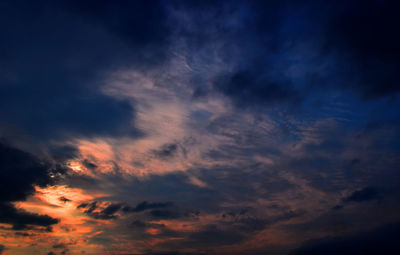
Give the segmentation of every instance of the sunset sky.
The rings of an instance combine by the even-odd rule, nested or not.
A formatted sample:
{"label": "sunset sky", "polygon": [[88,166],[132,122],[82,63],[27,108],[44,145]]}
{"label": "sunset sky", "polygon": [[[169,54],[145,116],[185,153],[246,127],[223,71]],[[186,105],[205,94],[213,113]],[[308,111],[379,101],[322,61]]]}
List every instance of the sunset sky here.
{"label": "sunset sky", "polygon": [[0,255],[65,255],[69,254],[102,255],[317,255],[400,254],[400,5],[400,1],[370,0],[261,0],[191,1],[12,0],[0,0]]}

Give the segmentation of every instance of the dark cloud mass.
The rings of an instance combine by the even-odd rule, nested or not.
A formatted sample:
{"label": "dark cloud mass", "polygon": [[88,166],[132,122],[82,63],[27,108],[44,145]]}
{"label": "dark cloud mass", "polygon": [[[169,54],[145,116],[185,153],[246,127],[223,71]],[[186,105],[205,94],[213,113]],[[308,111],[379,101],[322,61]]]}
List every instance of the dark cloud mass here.
{"label": "dark cloud mass", "polygon": [[309,255],[318,254],[345,254],[343,255],[352,254],[365,254],[365,255],[382,253],[389,254],[397,254],[400,252],[400,248],[396,240],[396,236],[398,236],[400,229],[399,223],[393,223],[395,224],[386,225],[372,231],[353,236],[341,238],[328,238],[320,240],[314,240],[300,248],[291,254],[296,255],[301,255],[305,254]]}
{"label": "dark cloud mass", "polygon": [[[399,93],[400,81],[397,74],[400,66],[398,53],[399,37],[394,31],[394,24],[400,23],[396,10],[400,7],[397,1],[293,1],[249,1],[250,10],[246,19],[241,20],[241,25],[235,30],[223,27],[218,30],[219,34],[239,48],[240,54],[240,61],[235,71],[218,77],[213,83],[217,90],[229,96],[241,106],[254,106],[260,104],[288,103],[292,104],[301,102],[322,89],[350,89],[358,93],[361,98],[372,99],[390,96]],[[243,7],[233,4],[233,9]],[[226,19],[232,13],[228,12]]]}
{"label": "dark cloud mass", "polygon": [[[124,203],[109,203],[105,206],[101,204],[101,203],[97,201],[92,202],[88,202],[79,204],[77,208],[80,209],[84,209],[84,213],[94,218],[101,219],[114,219],[118,217],[116,214],[117,212],[128,213],[139,213],[148,210],[159,208],[164,208],[172,206],[173,204],[172,202],[156,203],[151,203],[144,201],[138,204],[134,208]],[[155,217],[160,218],[164,217],[168,218],[168,216],[172,217],[174,214],[169,211],[159,210],[154,210],[149,213]]]}
{"label": "dark cloud mass", "polygon": [[34,185],[45,186],[51,183],[50,170],[50,165],[40,161],[32,155],[3,143],[0,143],[0,178],[1,182],[0,189],[0,222],[13,225],[13,229],[23,229],[27,227],[27,225],[34,225],[46,227],[58,223],[58,220],[46,215],[41,215],[24,211],[24,210],[16,208],[11,202],[24,200],[30,195],[34,193]]}
{"label": "dark cloud mass", "polygon": [[400,33],[400,2],[392,0],[227,0],[223,1],[167,0],[58,0],[2,0],[0,8],[0,254],[149,254],[206,255],[400,254],[396,239],[399,235],[400,207]]}
{"label": "dark cloud mass", "polygon": [[1,210],[0,215],[0,221],[4,223],[13,224],[13,229],[17,230],[26,229],[28,225],[33,225],[47,227],[54,224],[58,224],[59,220],[46,215],[40,215],[32,213],[27,212],[23,210],[15,208],[13,205],[7,204],[1,204],[0,207]]}
{"label": "dark cloud mass", "polygon": [[353,192],[351,195],[343,199],[343,202],[360,202],[372,200],[378,198],[379,193],[378,189],[377,189],[373,187],[366,187],[366,188]]}
{"label": "dark cloud mass", "polygon": [[123,210],[127,212],[131,211],[134,212],[140,212],[151,209],[162,208],[168,207],[173,205],[173,203],[172,202],[156,203],[150,203],[146,201],[144,201],[140,203],[133,208],[129,207],[124,207]]}
{"label": "dark cloud mass", "polygon": [[34,192],[34,185],[45,186],[51,182],[49,165],[40,161],[32,155],[28,153],[12,147],[3,143],[0,143],[0,150],[1,182],[2,184],[0,188],[1,192],[0,201],[3,202],[17,201],[25,199],[26,197]]}
{"label": "dark cloud mass", "polygon": [[41,1],[34,3],[26,1],[10,1],[0,4],[1,28],[5,36],[0,45],[3,51],[0,63],[0,92],[3,96],[0,104],[2,120],[21,127],[29,134],[41,137],[53,137],[61,133],[74,133],[91,136],[97,133],[106,135],[122,133],[138,133],[129,129],[129,123],[135,113],[130,103],[101,94],[100,89],[102,71],[129,65],[152,65],[160,62],[167,46],[167,34],[164,10],[160,2],[155,1],[145,2],[140,1],[118,2],[113,3],[94,1],[79,2],[75,1]]}
{"label": "dark cloud mass", "polygon": [[79,209],[84,208],[84,213],[96,219],[116,219],[118,216],[114,214],[123,206],[120,204],[112,204],[112,203],[104,207],[101,206],[98,201],[94,201],[90,203],[84,203],[80,204],[77,208]]}

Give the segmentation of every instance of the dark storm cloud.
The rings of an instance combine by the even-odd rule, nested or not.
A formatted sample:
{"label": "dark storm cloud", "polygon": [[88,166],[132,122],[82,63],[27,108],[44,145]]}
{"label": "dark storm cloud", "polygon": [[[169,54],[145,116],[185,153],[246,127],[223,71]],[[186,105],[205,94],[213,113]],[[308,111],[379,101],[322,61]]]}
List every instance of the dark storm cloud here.
{"label": "dark storm cloud", "polygon": [[34,184],[43,187],[51,183],[52,183],[50,165],[45,162],[42,162],[30,154],[0,142],[0,222],[5,223],[12,224],[14,229],[22,229],[27,228],[27,225],[34,225],[46,227],[58,223],[58,220],[45,215],[40,215],[24,211],[24,210],[15,208],[11,203],[12,202],[25,200],[28,196],[34,194]]}
{"label": "dark storm cloud", "polygon": [[51,182],[50,173],[50,166],[46,162],[42,162],[30,154],[0,142],[0,165],[1,169],[0,174],[0,179],[1,183],[0,188],[0,202],[20,201],[25,199],[29,195],[34,194],[34,185],[45,186]]}
{"label": "dark storm cloud", "polygon": [[400,248],[397,239],[400,233],[400,224],[397,223],[385,225],[369,232],[347,237],[320,239],[311,241],[298,249],[291,254],[296,255],[301,255],[328,254],[326,255],[335,254],[345,254],[343,255],[358,254],[369,255],[382,253],[390,255],[399,254]]}
{"label": "dark storm cloud", "polygon": [[[381,1],[365,1],[355,0],[353,1],[335,1],[311,2],[308,6],[303,3],[299,5],[309,9],[308,13],[315,22],[320,22],[321,26],[311,30],[311,37],[307,38],[311,43],[320,41],[321,53],[323,57],[333,57],[336,68],[327,71],[327,78],[334,82],[331,86],[348,88],[357,91],[362,98],[378,98],[392,95],[400,91],[400,80],[397,74],[400,68],[399,51],[400,36],[395,31],[400,19],[396,11],[400,6],[398,1],[387,0]],[[313,27],[304,27],[308,29]],[[302,33],[306,33],[305,29]]]}
{"label": "dark storm cloud", "polygon": [[85,135],[103,134],[108,135],[124,133],[138,135],[137,131],[133,130],[130,123],[135,111],[129,103],[101,94],[100,89],[102,72],[124,67],[138,65],[142,68],[154,65],[163,61],[168,45],[167,38],[169,33],[165,23],[166,13],[160,1],[118,1],[114,2],[84,1],[40,1],[36,2],[24,1],[2,1],[0,11],[0,26],[3,34],[0,46],[3,50],[0,62],[1,121],[21,127],[29,134],[41,137],[53,137],[62,133]]}
{"label": "dark storm cloud", "polygon": [[[213,81],[214,89],[232,98],[234,102],[240,106],[250,106],[278,104],[297,104],[332,89],[341,91],[347,89],[356,92],[361,98],[372,99],[390,96],[398,93],[400,89],[400,80],[398,74],[400,66],[399,55],[400,36],[395,32],[400,20],[396,10],[400,7],[398,1],[294,1],[249,1],[245,2],[233,1],[224,5],[223,2],[194,5],[186,4],[188,13],[196,18],[191,21],[190,31],[185,31],[182,36],[187,36],[188,43],[196,49],[206,49],[216,41],[224,44],[219,50],[219,56],[228,63],[235,66],[226,73],[218,74]],[[210,90],[203,84],[196,89],[195,95],[202,95]],[[230,20],[236,20],[233,25]]]}
{"label": "dark storm cloud", "polygon": [[374,200],[379,198],[381,193],[380,193],[379,189],[378,189],[374,187],[365,187],[365,188],[355,191],[347,197],[343,198],[343,202],[347,203],[350,202],[362,202],[367,201]]}
{"label": "dark storm cloud", "polygon": [[150,203],[146,201],[143,201],[132,208],[127,206],[123,208],[123,211],[126,212],[140,212],[151,209],[162,208],[169,207],[173,205],[173,204],[174,203],[170,202]]}
{"label": "dark storm cloud", "polygon": [[384,195],[386,191],[387,192],[389,193],[386,195],[395,195],[398,190],[398,189],[397,185],[393,186],[388,186],[385,191],[385,192],[383,190],[375,187],[366,187],[362,189],[354,191],[349,195],[346,197],[342,198],[342,204],[335,205],[332,209],[334,210],[338,210],[343,209],[346,204],[353,203],[358,203],[372,201],[381,201],[384,197]]}
{"label": "dark storm cloud", "polygon": [[[83,212],[92,217],[98,219],[115,219],[119,217],[115,214],[118,212],[127,213],[137,213],[153,209],[170,207],[174,204],[172,202],[156,203],[151,203],[144,201],[140,203],[134,207],[130,206],[125,203],[110,203],[104,207],[100,202],[96,201],[91,201],[93,202],[88,202],[82,203],[76,207],[79,209],[84,209]],[[161,212],[159,216],[156,212],[154,217],[166,217],[169,215],[164,215]]]}
{"label": "dark storm cloud", "polygon": [[121,209],[122,205],[123,204],[111,204],[109,205],[103,210],[102,211],[103,214],[107,215],[111,215],[117,212]]}
{"label": "dark storm cloud", "polygon": [[[0,122],[21,128],[45,144],[56,138],[95,138],[109,145],[115,158],[115,173],[102,174],[103,158],[82,158],[77,149],[64,145],[49,145],[50,153],[62,160],[76,158],[93,176],[72,172],[64,180],[68,187],[78,188],[86,194],[109,194],[111,201],[88,201],[76,207],[90,218],[107,220],[120,219],[112,224],[116,229],[98,227],[89,241],[111,249],[116,239],[121,237],[132,245],[154,241],[154,251],[165,248],[171,251],[163,254],[185,254],[178,251],[188,248],[201,251],[232,245],[238,245],[270,227],[279,228],[275,242],[284,231],[282,242],[292,233],[302,238],[353,232],[386,221],[395,214],[398,194],[382,193],[398,187],[398,121],[393,121],[394,128],[381,128],[381,120],[370,120],[388,114],[389,118],[397,118],[397,111],[389,104],[378,109],[377,101],[347,102],[341,110],[352,113],[333,116],[318,104],[312,104],[305,119],[295,117],[281,124],[274,114],[266,114],[263,109],[273,107],[279,115],[281,108],[298,109],[311,106],[310,101],[338,100],[336,107],[350,91],[363,99],[378,99],[397,95],[400,90],[399,68],[398,3],[393,1],[301,1],[56,1],[17,1],[0,2],[0,26],[2,33],[0,60]],[[118,145],[132,143],[125,135],[138,136],[142,134],[135,129],[135,104],[101,93],[105,75],[116,70],[134,71],[155,83],[149,94],[157,94],[165,81],[157,76],[168,76],[168,83],[184,85],[166,99],[144,95],[143,114],[150,124],[159,117],[157,112],[146,115],[148,109],[157,111],[167,101],[185,111],[169,112],[169,107],[162,107],[162,111],[182,118],[176,129],[165,128],[145,144],[145,150],[154,144],[152,139],[165,138],[156,141],[159,147],[150,147],[148,157],[171,161],[186,155],[184,143],[170,138],[169,130],[185,131],[171,137],[190,135],[194,140],[206,137],[200,146],[213,149],[209,151],[193,149],[199,161],[178,162],[186,170],[155,175],[145,173],[145,178],[130,176],[118,164],[130,151],[120,153]],[[14,230],[38,227],[48,229],[59,221],[48,216],[26,212],[13,206],[12,202],[24,200],[34,192],[34,185],[45,186],[52,183],[50,167],[30,154],[0,143],[0,222],[13,225]],[[387,234],[399,235],[397,223],[395,231],[386,229],[347,238],[317,240],[299,249],[295,254],[329,254],[325,249],[340,254],[357,253],[357,248],[382,254],[374,245],[393,247],[394,241]],[[159,222],[168,221],[192,221],[194,227],[181,231],[170,229]],[[222,112],[192,111],[196,107],[212,106],[208,99],[222,105]],[[204,100],[204,105],[189,104],[186,93],[193,93],[193,100]],[[246,108],[246,116],[226,103],[228,97],[237,108]],[[58,199],[68,206],[73,196],[66,196]],[[287,221],[304,214],[306,221]],[[54,249],[65,249],[64,245],[55,243]],[[108,136],[120,136],[118,140],[107,140]],[[251,123],[245,123],[253,117],[261,119]],[[336,117],[347,123],[337,125]],[[175,79],[175,72],[185,77]],[[344,199],[338,195],[352,193]],[[263,125],[263,131],[258,131],[258,124]],[[138,162],[135,169],[146,165]],[[321,115],[330,121],[320,120]],[[373,123],[363,128],[365,122]],[[354,192],[355,187],[365,187]]]}
{"label": "dark storm cloud", "polygon": [[47,227],[54,224],[58,224],[59,220],[46,215],[39,215],[34,213],[30,213],[20,209],[15,208],[13,205],[9,204],[2,203],[0,206],[0,222],[4,223],[13,224],[13,229],[17,230],[28,229],[27,225],[31,225]]}
{"label": "dark storm cloud", "polygon": [[91,217],[95,218],[96,219],[116,219],[118,216],[114,214],[119,211],[122,206],[122,204],[114,204],[112,203],[102,208],[98,201],[94,201],[90,203],[82,203],[76,208],[80,209],[84,209],[84,213]]}
{"label": "dark storm cloud", "polygon": [[[280,11],[285,8],[285,4],[280,4],[276,1],[255,1],[241,2],[237,1],[222,2],[207,2],[198,5],[194,4],[186,9],[194,18],[191,22],[190,30],[184,30],[183,35],[194,52],[199,49],[207,51],[211,49],[215,42],[221,42],[222,46],[218,50],[218,56],[228,64],[235,66],[228,71],[216,74],[211,81],[213,89],[230,97],[239,107],[249,107],[263,105],[286,104],[295,105],[301,102],[304,96],[302,91],[298,90],[293,82],[285,75],[287,58],[284,47],[284,40],[293,40],[289,38],[283,38],[279,31],[281,30],[279,26],[283,22]],[[194,94],[194,98],[202,97],[211,91],[204,82],[194,80],[197,85]],[[204,27],[210,27],[206,31]]]}
{"label": "dark storm cloud", "polygon": [[[2,120],[21,127],[31,134],[43,136],[51,136],[65,132],[87,135],[131,133],[138,135],[138,131],[130,131],[130,121],[134,114],[131,104],[99,93],[99,76],[102,72],[129,66],[142,68],[162,63],[167,57],[172,31],[167,7],[175,8],[191,15],[190,25],[176,24],[176,39],[183,39],[191,50],[206,49],[214,42],[221,42],[220,54],[222,59],[235,65],[231,72],[217,74],[213,82],[214,89],[232,98],[238,105],[245,106],[286,103],[296,104],[317,93],[319,87],[351,88],[359,92],[362,97],[373,98],[390,95],[399,91],[399,79],[397,75],[399,67],[399,38],[393,27],[400,21],[395,11],[399,4],[394,1],[310,1],[290,1],[208,2],[200,3],[176,1],[169,4],[161,1],[67,1],[63,2],[41,1],[33,3],[28,1],[8,1],[1,4],[1,24],[4,35],[0,46],[4,49],[1,60],[0,87],[2,97]],[[329,68],[319,69],[327,61]],[[202,91],[209,90],[200,81]],[[297,69],[298,76],[289,73]]]}
{"label": "dark storm cloud", "polygon": [[[162,52],[156,51],[157,54],[165,54],[165,48],[169,34],[169,29],[166,22],[167,14],[162,1],[151,0],[149,1],[114,1],[116,2],[90,0],[85,2],[75,1],[66,1],[66,5],[96,23],[102,24],[107,30],[126,41],[131,45],[135,47],[143,47],[144,50],[149,49],[157,50],[158,48]],[[160,56],[154,60],[159,60]],[[151,56],[154,57],[154,51]],[[141,61],[146,60],[141,58]]]}

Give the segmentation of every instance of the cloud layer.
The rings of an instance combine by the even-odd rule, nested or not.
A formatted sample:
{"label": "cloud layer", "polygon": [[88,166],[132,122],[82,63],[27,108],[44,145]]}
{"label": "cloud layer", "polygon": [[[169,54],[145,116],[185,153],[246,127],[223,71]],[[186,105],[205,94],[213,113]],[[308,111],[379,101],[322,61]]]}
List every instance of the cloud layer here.
{"label": "cloud layer", "polygon": [[398,250],[393,238],[398,233],[400,186],[400,122],[399,36],[396,30],[400,22],[397,1],[234,1],[43,1],[33,2],[19,0],[0,2],[0,25],[2,33],[0,62],[0,254],[273,254],[377,254],[383,249],[394,255]]}

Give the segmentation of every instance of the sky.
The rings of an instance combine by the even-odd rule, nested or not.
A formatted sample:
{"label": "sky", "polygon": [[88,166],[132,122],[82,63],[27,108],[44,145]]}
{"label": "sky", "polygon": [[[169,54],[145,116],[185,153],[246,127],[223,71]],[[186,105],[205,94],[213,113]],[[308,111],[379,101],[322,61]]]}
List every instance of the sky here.
{"label": "sky", "polygon": [[40,254],[47,255],[87,254],[92,255],[125,254],[138,255],[237,255],[400,254],[398,239],[400,235],[400,62],[400,2],[385,0],[283,0],[167,1],[37,0],[0,0],[0,255]]}

